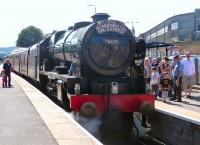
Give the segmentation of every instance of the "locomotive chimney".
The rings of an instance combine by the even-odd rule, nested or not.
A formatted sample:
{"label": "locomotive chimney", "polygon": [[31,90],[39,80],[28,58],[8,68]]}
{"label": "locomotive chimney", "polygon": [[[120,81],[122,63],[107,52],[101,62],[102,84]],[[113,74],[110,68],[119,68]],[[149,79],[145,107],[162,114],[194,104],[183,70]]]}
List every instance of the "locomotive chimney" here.
{"label": "locomotive chimney", "polygon": [[95,23],[99,21],[108,19],[108,18],[111,16],[106,13],[98,13],[94,14],[91,18],[93,19],[93,23]]}

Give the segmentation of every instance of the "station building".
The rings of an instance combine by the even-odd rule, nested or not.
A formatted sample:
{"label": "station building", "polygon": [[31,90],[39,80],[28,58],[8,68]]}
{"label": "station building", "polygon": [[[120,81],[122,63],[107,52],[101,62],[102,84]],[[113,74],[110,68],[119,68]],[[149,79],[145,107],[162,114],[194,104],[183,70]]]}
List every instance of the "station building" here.
{"label": "station building", "polygon": [[[158,42],[171,43],[176,46],[178,47],[180,53],[183,54],[186,50],[190,50],[192,54],[200,54],[200,9],[195,9],[194,12],[177,15],[171,17],[162,22],[148,31],[142,34],[142,36],[146,41],[147,42]],[[155,57],[164,56],[165,54],[165,48],[157,49],[153,49],[149,50],[148,54]],[[172,53],[172,49],[168,52]]]}

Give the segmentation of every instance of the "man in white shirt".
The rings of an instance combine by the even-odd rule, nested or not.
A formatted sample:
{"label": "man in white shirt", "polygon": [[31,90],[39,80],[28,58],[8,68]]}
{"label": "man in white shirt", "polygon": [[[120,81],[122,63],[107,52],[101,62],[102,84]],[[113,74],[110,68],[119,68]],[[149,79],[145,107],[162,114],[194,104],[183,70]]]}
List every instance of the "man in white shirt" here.
{"label": "man in white shirt", "polygon": [[185,95],[187,98],[191,98],[191,91],[193,86],[193,82],[195,77],[195,69],[194,62],[190,57],[190,51],[186,51],[186,58],[182,60],[183,68],[183,86],[185,94]]}

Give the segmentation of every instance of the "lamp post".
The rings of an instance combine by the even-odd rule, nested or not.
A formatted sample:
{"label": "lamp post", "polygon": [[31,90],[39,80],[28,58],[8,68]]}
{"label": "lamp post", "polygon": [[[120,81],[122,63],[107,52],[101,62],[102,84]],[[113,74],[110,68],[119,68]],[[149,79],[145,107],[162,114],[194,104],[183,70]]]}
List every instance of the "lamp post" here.
{"label": "lamp post", "polygon": [[136,22],[130,21],[126,21],[127,24],[129,24],[130,22],[131,26],[131,30],[134,35],[135,35],[134,23],[139,23],[137,20]]}
{"label": "lamp post", "polygon": [[96,5],[87,5],[93,7],[95,8],[95,15],[96,13]]}

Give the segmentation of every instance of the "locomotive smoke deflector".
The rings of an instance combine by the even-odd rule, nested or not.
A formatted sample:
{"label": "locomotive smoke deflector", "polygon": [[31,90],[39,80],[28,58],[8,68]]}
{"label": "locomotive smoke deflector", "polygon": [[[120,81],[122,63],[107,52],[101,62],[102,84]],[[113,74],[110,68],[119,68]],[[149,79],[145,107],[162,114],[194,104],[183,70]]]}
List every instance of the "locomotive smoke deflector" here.
{"label": "locomotive smoke deflector", "polygon": [[73,30],[74,26],[69,26],[67,30]]}
{"label": "locomotive smoke deflector", "polygon": [[91,17],[93,19],[93,23],[95,23],[102,20],[106,20],[111,16],[106,13],[97,13],[95,14]]}

